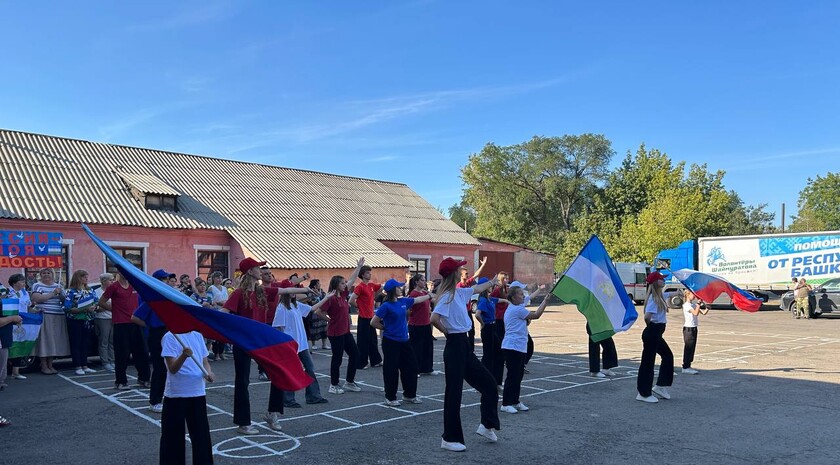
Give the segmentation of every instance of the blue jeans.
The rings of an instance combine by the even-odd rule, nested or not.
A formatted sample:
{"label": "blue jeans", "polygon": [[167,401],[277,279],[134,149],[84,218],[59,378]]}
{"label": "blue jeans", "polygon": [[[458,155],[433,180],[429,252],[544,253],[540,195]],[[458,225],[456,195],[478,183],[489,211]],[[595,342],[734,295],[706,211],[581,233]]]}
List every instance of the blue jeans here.
{"label": "blue jeans", "polygon": [[[314,403],[318,401],[322,398],[318,381],[314,369],[314,365],[309,350],[304,350],[297,353],[306,373],[313,378],[312,383],[305,388],[305,397],[307,403]],[[284,403],[287,404],[295,403],[295,391],[284,391]]]}

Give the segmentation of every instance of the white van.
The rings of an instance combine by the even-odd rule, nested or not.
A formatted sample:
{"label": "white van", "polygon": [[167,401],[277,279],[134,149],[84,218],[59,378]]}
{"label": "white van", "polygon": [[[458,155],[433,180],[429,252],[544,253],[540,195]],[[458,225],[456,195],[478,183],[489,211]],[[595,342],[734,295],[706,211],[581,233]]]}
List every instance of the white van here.
{"label": "white van", "polygon": [[650,265],[643,263],[614,262],[614,264],[622,282],[626,293],[635,303],[639,303],[644,302],[646,290],[646,278],[650,271]]}

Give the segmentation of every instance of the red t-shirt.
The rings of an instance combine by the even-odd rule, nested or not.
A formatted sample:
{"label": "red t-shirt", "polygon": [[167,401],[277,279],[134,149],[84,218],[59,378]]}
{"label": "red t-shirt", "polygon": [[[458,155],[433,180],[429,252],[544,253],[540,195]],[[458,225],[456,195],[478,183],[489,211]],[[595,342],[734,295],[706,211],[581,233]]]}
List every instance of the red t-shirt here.
{"label": "red t-shirt", "polygon": [[[249,302],[245,302],[243,295],[243,290],[240,288],[236,288],[225,303],[224,308],[229,309],[231,313],[257,321],[264,323],[271,324],[267,319],[269,308],[265,308],[258,305],[256,294],[255,292],[250,292]],[[267,302],[269,306],[272,301],[276,302],[278,298],[277,288],[264,287]],[[276,311],[276,303],[274,308]]]}
{"label": "red t-shirt", "polygon": [[371,283],[366,283],[362,282],[355,287],[354,292],[356,295],[356,305],[359,311],[359,318],[363,318],[372,319],[374,315],[374,304],[375,294],[381,288],[381,284]]}
{"label": "red t-shirt", "polygon": [[113,283],[105,290],[99,300],[103,302],[111,300],[112,323],[117,324],[130,323],[131,317],[138,306],[138,294],[129,283],[126,289],[118,281]]}
{"label": "red t-shirt", "polygon": [[[476,279],[472,278],[468,278],[466,282],[460,282],[460,281],[456,284],[456,288],[464,288],[473,287],[476,283]],[[466,306],[467,311],[471,315],[473,314],[472,309],[472,300],[468,300]]]}
{"label": "red t-shirt", "polygon": [[347,300],[349,295],[349,291],[345,291],[341,294],[333,296],[319,308],[330,317],[327,328],[327,336],[342,336],[350,332],[350,319],[349,304]]}
{"label": "red t-shirt", "polygon": [[274,282],[266,286],[263,286],[266,292],[268,305],[268,309],[266,311],[266,323],[272,324],[275,316],[277,307],[279,303],[279,294],[277,290],[279,287],[279,282]]}
{"label": "red t-shirt", "polygon": [[[500,302],[495,305],[495,320],[504,320],[504,315],[507,308],[509,304]],[[491,292],[490,296],[495,298],[499,298],[506,299],[507,290],[507,286],[498,286]]]}
{"label": "red t-shirt", "polygon": [[[426,301],[413,305],[408,320],[408,325],[413,326],[426,326],[431,324],[430,320],[431,308],[431,300],[426,300]],[[409,293],[410,299],[429,294],[427,291],[420,291],[414,290]]]}

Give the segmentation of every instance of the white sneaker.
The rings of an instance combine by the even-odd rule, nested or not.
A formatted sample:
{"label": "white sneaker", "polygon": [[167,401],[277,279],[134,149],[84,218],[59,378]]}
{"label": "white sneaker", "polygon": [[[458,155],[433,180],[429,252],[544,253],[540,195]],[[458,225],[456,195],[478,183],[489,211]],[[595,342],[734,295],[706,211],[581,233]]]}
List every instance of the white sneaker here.
{"label": "white sneaker", "polygon": [[328,392],[331,394],[341,394],[345,393],[344,389],[336,385],[331,385]]}
{"label": "white sneaker", "polygon": [[19,374],[12,374],[11,377],[12,379],[25,380],[27,379],[27,377],[23,375]]}
{"label": "white sneaker", "polygon": [[115,371],[115,367],[114,365],[109,363],[104,365],[104,369],[109,372],[113,372]]}
{"label": "white sneaker", "polygon": [[258,377],[258,380],[263,381],[269,381],[269,379],[266,373],[260,373]]}
{"label": "white sneaker", "polygon": [[403,402],[410,404],[421,404],[422,402],[422,400],[416,397],[410,398],[412,397],[404,397],[403,400]]}
{"label": "white sneaker", "polygon": [[401,402],[398,400],[388,400],[386,399],[384,403],[385,406],[393,407],[397,407],[401,405]]}
{"label": "white sneaker", "polygon": [[269,428],[275,431],[281,431],[282,427],[280,423],[280,414],[277,412],[269,412],[265,414],[264,413],[263,418]]}
{"label": "white sneaker", "polygon": [[464,444],[455,442],[448,442],[442,439],[441,442],[441,448],[447,450],[455,452],[462,452],[466,450],[466,446]]}
{"label": "white sneaker", "polygon": [[243,425],[245,426],[240,426],[236,429],[236,433],[238,434],[245,435],[254,435],[259,434],[260,431],[255,427],[251,425]]}
{"label": "white sneaker", "polygon": [[155,404],[151,405],[149,410],[154,413],[161,413],[163,410],[163,405],[161,404]]}
{"label": "white sneaker", "polygon": [[685,374],[695,375],[701,373],[697,370],[695,369],[688,367],[690,368],[684,368],[682,369],[682,373]]}
{"label": "white sneaker", "polygon": [[84,370],[81,368],[79,368],[75,370],[75,374],[78,375],[84,375],[86,374]]}
{"label": "white sneaker", "polygon": [[493,429],[484,427],[484,425],[480,424],[477,429],[476,434],[484,437],[492,442],[497,442],[498,438]]}
{"label": "white sneaker", "polygon": [[513,406],[510,405],[500,407],[500,411],[503,412],[513,414],[515,414],[519,411]]}
{"label": "white sneaker", "polygon": [[529,407],[527,407],[524,403],[520,402],[519,403],[513,406],[517,411],[529,411]]}
{"label": "white sneaker", "polygon": [[648,403],[657,403],[658,399],[654,396],[653,395],[645,397],[640,394],[637,394],[636,399],[636,400]]}
{"label": "white sneaker", "polygon": [[590,372],[589,375],[591,377],[601,378],[605,378],[608,376],[602,372]]}
{"label": "white sneaker", "polygon": [[602,368],[601,373],[609,377],[612,377],[617,375],[610,369],[603,369]]}
{"label": "white sneaker", "polygon": [[85,373],[96,373],[97,371],[88,367],[83,368],[83,369]]}
{"label": "white sneaker", "polygon": [[356,392],[360,392],[361,388],[354,382],[353,383],[345,382],[343,388],[345,391]]}
{"label": "white sneaker", "polygon": [[668,391],[667,387],[657,386],[652,387],[652,393],[664,399],[671,399],[670,393]]}

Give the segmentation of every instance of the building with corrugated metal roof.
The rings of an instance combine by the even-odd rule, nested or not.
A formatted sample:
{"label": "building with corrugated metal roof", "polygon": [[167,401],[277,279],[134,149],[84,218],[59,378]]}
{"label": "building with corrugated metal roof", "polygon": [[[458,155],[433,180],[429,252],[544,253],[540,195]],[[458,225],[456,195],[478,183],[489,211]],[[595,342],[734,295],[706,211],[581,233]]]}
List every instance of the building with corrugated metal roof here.
{"label": "building with corrugated metal roof", "polygon": [[[247,256],[266,261],[279,280],[292,272],[304,270],[321,279],[348,272],[362,255],[375,270],[375,282],[392,277],[403,279],[407,268],[435,277],[439,261],[448,256],[461,257],[474,266],[479,242],[447,218],[405,184],[373,180],[192,155],[5,130],[0,130],[0,230],[6,232],[48,232],[61,234],[61,266],[57,269],[62,278],[80,268],[96,276],[110,268],[104,257],[84,235],[79,225],[83,223],[146,273],[161,268],[180,275],[203,276],[216,269],[231,277],[241,259]],[[21,261],[23,249],[6,239],[0,259],[0,278],[5,282],[10,274],[23,271],[34,272],[35,260]],[[37,255],[38,248],[26,249]]]}

